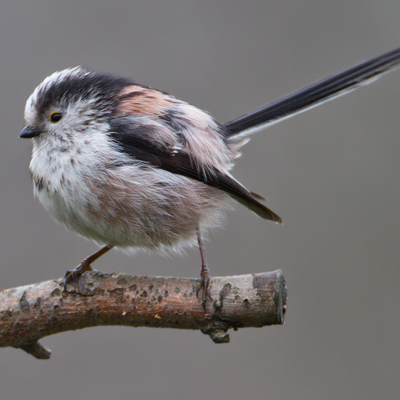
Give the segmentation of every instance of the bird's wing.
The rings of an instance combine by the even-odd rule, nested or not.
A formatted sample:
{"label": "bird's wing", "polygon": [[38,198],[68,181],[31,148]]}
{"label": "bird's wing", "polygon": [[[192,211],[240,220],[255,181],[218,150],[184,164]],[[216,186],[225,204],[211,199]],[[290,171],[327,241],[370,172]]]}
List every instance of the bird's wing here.
{"label": "bird's wing", "polygon": [[142,116],[140,117],[121,117],[115,118],[110,122],[111,130],[110,137],[113,142],[118,146],[119,150],[136,160],[147,162],[155,167],[196,180],[210,186],[215,187],[227,193],[233,198],[254,212],[262,218],[281,223],[281,218],[256,199],[257,196],[248,190],[231,176],[227,171],[220,171],[209,167],[203,168],[199,165],[194,163],[190,156],[190,154],[184,146],[177,146],[165,141],[159,140],[160,136],[166,138],[165,134],[158,134],[157,129],[168,129],[164,126],[159,125],[153,120]]}

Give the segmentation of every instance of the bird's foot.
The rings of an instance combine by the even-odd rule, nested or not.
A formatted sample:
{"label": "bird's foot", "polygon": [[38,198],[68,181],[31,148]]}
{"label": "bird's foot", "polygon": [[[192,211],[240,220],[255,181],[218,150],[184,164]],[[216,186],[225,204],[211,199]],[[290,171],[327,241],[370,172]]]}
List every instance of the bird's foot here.
{"label": "bird's foot", "polygon": [[196,291],[196,296],[199,297],[199,294],[201,290],[202,292],[202,306],[205,312],[206,308],[206,305],[207,299],[213,300],[209,292],[210,284],[210,279],[209,272],[208,268],[204,265],[202,266],[201,275],[200,273],[201,278],[200,283]]}
{"label": "bird's foot", "polygon": [[71,283],[75,283],[79,286],[79,280],[82,275],[86,272],[89,271],[93,271],[93,270],[90,264],[87,260],[83,260],[77,267],[71,271],[66,271],[64,279],[64,290],[66,290],[67,285]]}

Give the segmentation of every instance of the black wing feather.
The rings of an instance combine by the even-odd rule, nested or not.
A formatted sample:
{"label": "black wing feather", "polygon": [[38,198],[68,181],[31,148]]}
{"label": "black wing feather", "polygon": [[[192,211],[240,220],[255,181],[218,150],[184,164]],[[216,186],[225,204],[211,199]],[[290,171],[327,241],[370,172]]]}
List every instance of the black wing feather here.
{"label": "black wing feather", "polygon": [[257,195],[255,195],[229,176],[215,169],[210,171],[209,167],[206,174],[202,169],[195,166],[188,153],[181,151],[175,151],[167,146],[157,145],[148,139],[155,133],[150,131],[156,129],[152,126],[138,123],[134,118],[126,117],[120,117],[112,120],[110,124],[112,129],[110,136],[118,145],[122,151],[135,159],[147,162],[154,166],[165,170],[175,174],[179,174],[204,183],[210,186],[215,187],[227,193],[236,200],[250,209],[263,218],[277,222],[282,223],[281,218],[256,199]]}

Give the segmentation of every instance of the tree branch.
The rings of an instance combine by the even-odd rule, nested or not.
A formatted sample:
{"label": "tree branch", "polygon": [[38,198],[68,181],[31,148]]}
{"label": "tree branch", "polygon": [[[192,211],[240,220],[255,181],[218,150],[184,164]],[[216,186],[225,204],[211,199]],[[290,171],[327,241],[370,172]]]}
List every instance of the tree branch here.
{"label": "tree branch", "polygon": [[212,277],[210,281],[210,298],[206,303],[206,310],[202,308],[201,297],[197,298],[196,291],[200,279],[132,276],[123,274],[103,274],[96,271],[85,273],[78,282],[69,285],[63,290],[63,278],[0,291],[0,347],[10,347],[20,348],[39,359],[49,359],[51,352],[37,342],[43,337],[65,331],[103,325],[115,325],[157,327],[185,329],[197,329],[210,336],[215,343],[229,343],[228,328],[261,327],[266,325],[283,324],[286,300],[286,287],[282,271],[278,271],[236,276]]}

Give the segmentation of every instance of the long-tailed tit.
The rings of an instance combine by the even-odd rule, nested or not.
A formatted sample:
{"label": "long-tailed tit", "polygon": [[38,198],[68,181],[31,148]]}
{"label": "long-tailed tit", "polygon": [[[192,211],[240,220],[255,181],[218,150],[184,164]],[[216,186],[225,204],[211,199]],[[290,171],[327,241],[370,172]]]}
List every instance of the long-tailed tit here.
{"label": "long-tailed tit", "polygon": [[262,203],[263,198],[250,191],[235,179],[229,172],[240,153],[240,149],[248,140],[249,134],[350,91],[397,67],[400,62],[400,49],[396,49],[303,89],[256,111],[224,124],[218,123],[207,113],[166,93],[112,75],[95,73],[79,67],[53,73],[38,86],[27,100],[25,111],[25,127],[19,135],[23,138],[33,138],[33,148],[30,169],[34,185],[34,194],[55,219],[81,235],[105,246],[82,262],[72,271],[66,273],[66,284],[91,269],[91,263],[114,246],[122,248],[144,248],[163,251],[175,250],[198,243],[202,261],[200,286],[203,290],[203,305],[208,295],[209,273],[205,260],[202,239],[204,232],[220,223],[220,217],[231,197],[264,219],[282,223],[281,218]]}

